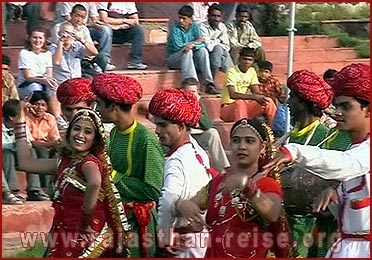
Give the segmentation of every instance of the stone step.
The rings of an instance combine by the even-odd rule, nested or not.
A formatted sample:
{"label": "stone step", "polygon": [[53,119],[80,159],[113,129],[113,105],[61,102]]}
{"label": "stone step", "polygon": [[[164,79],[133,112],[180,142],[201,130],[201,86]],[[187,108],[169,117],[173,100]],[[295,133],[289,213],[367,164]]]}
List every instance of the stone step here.
{"label": "stone step", "polygon": [[[305,68],[306,65],[308,69],[315,68],[324,68],[318,64],[330,64],[328,68],[343,66],[341,65],[350,63],[349,60],[358,60],[357,55],[355,50],[351,48],[332,48],[302,49],[296,46],[294,53],[294,69],[301,63],[301,68]],[[144,45],[143,52],[144,63],[148,64],[151,67],[160,67],[165,68],[166,44],[164,43],[148,43]],[[274,75],[281,79],[285,79],[287,71],[288,51],[281,49],[276,50],[266,50],[267,60],[270,60],[274,65]],[[114,45],[112,51],[112,61],[116,66],[118,70],[125,70],[127,65],[131,49],[130,44],[125,44],[121,45]],[[12,46],[10,47],[3,47],[3,53],[8,55],[12,59],[11,71],[16,73],[17,63],[19,53],[22,48],[21,46]],[[325,70],[314,70],[317,74],[321,75]]]}
{"label": "stone step", "polygon": [[46,232],[51,228],[52,220],[54,215],[54,211],[51,206],[52,202],[48,201],[28,202],[27,201],[22,205],[2,205],[2,233],[29,232]]}
{"label": "stone step", "polygon": [[[167,35],[169,19],[167,18],[160,18],[156,19],[153,18],[149,19],[139,19],[141,24],[145,27],[145,43],[165,43],[167,40]],[[15,21],[6,23],[7,33],[7,40],[8,44],[12,46],[23,45],[25,40],[27,36],[26,31],[26,21]],[[54,27],[53,21],[41,20],[41,27],[45,28],[48,32]]]}
{"label": "stone step", "polygon": [[[335,48],[339,46],[337,38],[332,37],[324,35],[295,35],[294,40],[294,45],[296,49],[307,49],[328,48]],[[279,49],[286,50],[288,49],[289,41],[289,36],[276,36],[274,37],[270,36],[265,37],[260,37],[262,45],[263,45],[264,49],[270,49],[275,50]]]}

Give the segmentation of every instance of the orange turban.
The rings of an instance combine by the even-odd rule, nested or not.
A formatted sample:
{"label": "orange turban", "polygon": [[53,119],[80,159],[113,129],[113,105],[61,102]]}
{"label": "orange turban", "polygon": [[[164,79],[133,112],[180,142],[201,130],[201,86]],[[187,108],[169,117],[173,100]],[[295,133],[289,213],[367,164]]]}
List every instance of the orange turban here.
{"label": "orange turban", "polygon": [[96,97],[92,91],[91,86],[91,81],[86,78],[74,78],[63,81],[58,88],[56,93],[58,101],[63,105],[71,105],[76,104],[83,101],[94,101]]}
{"label": "orange turban", "polygon": [[117,103],[126,104],[132,105],[138,102],[142,97],[142,88],[138,81],[130,77],[113,73],[97,73],[94,77],[92,83],[92,89],[95,94],[99,97],[107,99]]}
{"label": "orange turban", "polygon": [[297,70],[288,78],[287,83],[288,87],[302,98],[306,100],[314,103],[318,108],[324,109],[328,107],[331,103],[333,98],[333,94],[332,87],[321,78],[314,73],[310,71],[306,70]]}
{"label": "orange turban", "polygon": [[167,120],[178,123],[184,123],[190,126],[195,126],[199,122],[201,115],[202,110],[200,105],[195,94],[188,90],[182,89],[170,88],[168,89],[162,89],[155,93],[149,104],[149,113],[155,116],[161,117]]}
{"label": "orange turban", "polygon": [[347,96],[356,97],[366,101],[370,101],[370,66],[359,63],[357,64],[352,64],[345,67],[338,72],[335,76],[331,83],[334,91],[335,96],[341,96],[339,95]]}

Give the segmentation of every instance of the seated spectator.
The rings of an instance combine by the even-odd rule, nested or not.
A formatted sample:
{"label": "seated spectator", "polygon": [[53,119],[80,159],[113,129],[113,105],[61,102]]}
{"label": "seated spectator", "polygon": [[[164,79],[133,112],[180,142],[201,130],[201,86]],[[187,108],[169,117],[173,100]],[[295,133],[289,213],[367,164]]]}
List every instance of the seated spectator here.
{"label": "seated spectator", "polygon": [[234,65],[229,54],[230,46],[229,40],[226,27],[222,20],[223,14],[223,10],[221,6],[215,3],[208,8],[208,20],[202,23],[201,24],[201,31],[205,41],[206,46],[209,52],[210,61],[210,65],[213,78],[216,79],[216,75],[220,68],[224,73]]}
{"label": "seated spectator", "polygon": [[273,65],[270,61],[259,61],[258,60],[257,65],[259,69],[258,77],[259,83],[259,89],[261,93],[262,94],[268,97],[272,98],[272,99],[278,106],[280,103],[284,103],[286,98],[283,86],[279,81],[278,79],[277,79],[272,75]]}
{"label": "seated spectator", "polygon": [[[320,122],[326,126],[330,128],[332,128],[336,126],[337,125],[337,121],[333,119],[335,115],[335,110],[336,110],[333,104],[331,104],[328,108],[324,109],[322,117],[320,118]],[[328,69],[324,72],[323,77],[323,79],[330,85],[338,71],[334,69]]]}
{"label": "seated spectator", "polygon": [[214,4],[219,2],[190,2],[189,5],[193,8],[194,12],[193,17],[192,16],[193,21],[199,24],[207,21],[208,9]]}
{"label": "seated spectator", "polygon": [[16,147],[14,135],[14,123],[13,121],[17,114],[19,110],[19,105],[20,101],[16,99],[10,99],[3,103],[2,110],[2,176],[2,200],[3,204],[23,204],[23,198],[18,193],[20,190],[18,181],[16,173]]}
{"label": "seated spectator", "polygon": [[242,3],[237,6],[236,11],[235,17],[236,19],[227,24],[228,33],[230,41],[230,54],[234,64],[238,64],[239,54],[240,50],[244,47],[248,47],[255,50],[255,54],[257,61],[265,60],[265,53],[262,47],[260,39],[256,32],[255,28],[249,20],[250,16],[249,8],[246,3]]}
{"label": "seated spectator", "polygon": [[[112,30],[110,26],[102,24],[99,20],[99,15],[97,10],[96,3],[90,2],[62,2],[56,4],[59,5],[59,12],[56,12],[55,20],[56,24],[54,31],[55,36],[58,36],[59,27],[58,25],[65,21],[70,21],[73,25],[76,32],[84,39],[92,43],[92,39],[99,42],[99,46],[98,47],[99,53],[96,57],[95,61],[99,66],[102,71],[114,70],[116,67],[111,62],[112,38]],[[90,18],[90,21],[87,19]]]}
{"label": "seated spectator", "polygon": [[286,126],[287,110],[288,108],[286,102],[285,104],[286,98],[286,94],[282,84],[272,74],[273,68],[273,64],[269,61],[258,61],[257,64],[259,70],[258,74],[259,84],[259,91],[264,95],[272,99],[277,106],[277,110],[272,128],[275,136],[278,137],[282,136],[286,131]]}
{"label": "seated spectator", "polygon": [[201,74],[202,80],[206,87],[205,91],[210,94],[217,94],[221,92],[215,85],[211,72],[208,51],[201,33],[200,26],[192,21],[193,10],[191,6],[185,5],[178,10],[179,21],[171,23],[167,46],[167,53],[166,62],[169,69],[181,69],[183,79],[191,77],[197,79],[197,70],[200,70]]}
{"label": "seated spectator", "polygon": [[147,65],[143,63],[143,47],[145,39],[145,30],[143,26],[139,24],[139,18],[138,13],[135,2],[98,2],[97,7],[101,21],[113,28],[113,36],[112,43],[119,44],[128,42],[132,43],[132,48],[129,61],[126,69],[133,69],[142,70],[147,69]]}
{"label": "seated spectator", "polygon": [[18,92],[15,83],[15,79],[13,75],[9,72],[11,62],[10,58],[6,55],[2,53],[2,104],[4,104],[7,100],[12,99],[19,99]]}
{"label": "seated spectator", "polygon": [[2,46],[5,47],[3,46],[8,46],[7,39],[6,40],[7,31],[6,26],[7,16],[6,3],[4,2],[2,2]]}
{"label": "seated spectator", "polygon": [[73,78],[80,78],[82,75],[81,64],[81,60],[87,55],[97,55],[98,53],[92,41],[88,41],[79,34],[75,33],[73,25],[69,22],[65,22],[61,24],[59,32],[59,40],[57,44],[55,43],[52,44],[49,49],[52,54],[53,64],[53,73],[54,77],[60,85],[63,81]]}
{"label": "seated spectator", "polygon": [[232,122],[237,121],[243,118],[253,118],[261,115],[265,116],[268,122],[272,127],[274,118],[277,109],[273,100],[263,95],[259,90],[259,83],[256,71],[253,66],[255,62],[255,55],[254,50],[246,47],[241,49],[239,59],[239,64],[228,71],[225,85],[222,91],[222,96],[221,101],[222,105],[221,110],[221,119],[226,122]]}
{"label": "seated spectator", "polygon": [[[35,91],[31,97],[30,102],[33,106],[33,110],[26,115],[26,122],[29,133],[29,140],[35,153],[36,157],[35,159],[40,158],[50,158],[51,153],[55,152],[58,144],[61,140],[56,121],[54,116],[48,113],[47,110],[48,96],[43,91]],[[40,180],[40,176],[37,174],[28,174],[28,200],[39,200],[43,195],[42,190],[38,189],[41,185]],[[48,187],[49,180],[47,177],[44,181],[46,185],[43,186]]]}
{"label": "seated spectator", "polygon": [[209,117],[205,106],[200,99],[201,98],[198,92],[199,88],[199,82],[194,78],[185,78],[181,83],[181,88],[190,90],[192,92],[196,95],[199,102],[202,110],[201,117],[199,121],[196,126],[192,127],[190,132],[193,138],[196,139],[199,144],[204,150],[208,151],[209,155],[211,159],[211,162],[215,169],[221,172],[230,167],[230,164],[223,147],[221,139],[219,133],[216,129],[212,127],[212,122]]}
{"label": "seated spectator", "polygon": [[23,99],[34,91],[41,90],[47,93],[49,100],[48,106],[52,114],[57,118],[58,124],[62,127],[66,127],[66,123],[61,116],[61,109],[56,96],[56,90],[58,86],[57,80],[53,76],[53,71],[52,54],[47,49],[46,43],[47,31],[41,28],[34,28],[32,31],[26,43],[25,48],[20,51],[18,62],[18,67],[17,88],[20,99]]}

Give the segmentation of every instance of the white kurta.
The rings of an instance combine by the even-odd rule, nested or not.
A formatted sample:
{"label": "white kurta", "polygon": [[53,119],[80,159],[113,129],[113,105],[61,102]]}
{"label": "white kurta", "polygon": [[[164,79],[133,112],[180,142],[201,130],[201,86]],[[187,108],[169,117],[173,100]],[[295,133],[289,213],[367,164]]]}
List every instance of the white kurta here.
{"label": "white kurta", "polygon": [[[178,148],[165,162],[164,177],[164,183],[159,201],[158,220],[158,226],[159,228],[165,236],[166,245],[168,243],[168,239],[173,239],[172,232],[172,228],[184,227],[188,225],[188,221],[184,218],[176,216],[174,205],[179,198],[184,199],[190,199],[194,197],[200,189],[208,184],[212,177],[207,173],[205,169],[196,158],[195,151],[190,142]],[[191,238],[196,241],[190,241],[190,243],[195,245],[181,251],[177,256],[179,258],[203,258],[207,248],[206,246],[200,246],[200,237],[205,237],[206,230],[203,230],[202,234],[196,233]],[[195,148],[197,153],[201,155],[206,167],[210,168],[208,156],[205,151],[198,145],[197,141],[190,136],[190,139]],[[158,239],[164,239],[164,236]]]}
{"label": "white kurta", "polygon": [[[370,205],[369,201],[370,197],[370,138],[361,143],[351,146],[349,150],[344,152],[331,150],[325,150],[312,146],[303,146],[295,144],[289,144],[285,146],[290,153],[294,161],[313,171],[313,173],[326,179],[336,179],[342,181],[341,185],[339,186],[338,191],[340,202],[338,206],[338,221],[341,232],[347,235],[370,235]],[[337,258],[370,258],[370,241],[360,238],[349,238],[341,238],[333,244],[326,257]]]}

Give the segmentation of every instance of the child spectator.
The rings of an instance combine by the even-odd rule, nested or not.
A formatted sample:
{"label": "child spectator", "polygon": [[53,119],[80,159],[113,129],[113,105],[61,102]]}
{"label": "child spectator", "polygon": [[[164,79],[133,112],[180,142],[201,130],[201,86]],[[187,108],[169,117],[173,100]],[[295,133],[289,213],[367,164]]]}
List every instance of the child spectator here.
{"label": "child spectator", "polygon": [[2,204],[10,204],[14,205],[23,204],[23,198],[17,194],[20,190],[16,173],[16,151],[14,135],[14,123],[13,121],[16,116],[19,109],[19,100],[15,99],[10,99],[3,103],[2,110],[3,113],[2,118],[2,183]]}
{"label": "child spectator", "polygon": [[259,84],[259,91],[264,95],[271,98],[277,106],[277,111],[274,118],[273,129],[274,135],[277,137],[282,136],[286,131],[286,124],[287,110],[288,108],[286,102],[286,96],[285,91],[282,84],[272,74],[273,68],[273,64],[269,61],[258,61],[257,64],[259,70],[258,74]]}
{"label": "child spectator", "polygon": [[[26,117],[26,122],[29,132],[29,139],[35,152],[37,158],[50,158],[51,153],[56,150],[57,145],[61,139],[60,134],[59,134],[55,117],[47,112],[48,97],[45,92],[39,91],[35,91],[30,99],[30,103],[34,106],[33,111],[28,113]],[[28,199],[31,200],[36,199],[43,195],[42,191],[38,188],[42,185],[40,185],[40,180],[39,175],[35,174],[29,174],[29,178]],[[45,182],[49,182],[46,179]]]}
{"label": "child spectator", "polygon": [[2,104],[4,104],[7,100],[12,99],[19,99],[18,92],[15,83],[15,79],[13,75],[9,72],[11,62],[10,58],[6,55],[2,53]]}
{"label": "child spectator", "polygon": [[333,69],[328,69],[324,72],[323,77],[323,78],[329,85],[330,83],[334,78],[337,72],[337,70]]}
{"label": "child spectator", "polygon": [[280,103],[284,103],[286,98],[282,84],[272,75],[273,65],[270,61],[258,61],[257,64],[259,69],[259,73],[258,77],[259,81],[259,89],[261,93],[262,94],[273,99],[273,100],[277,105]]}

